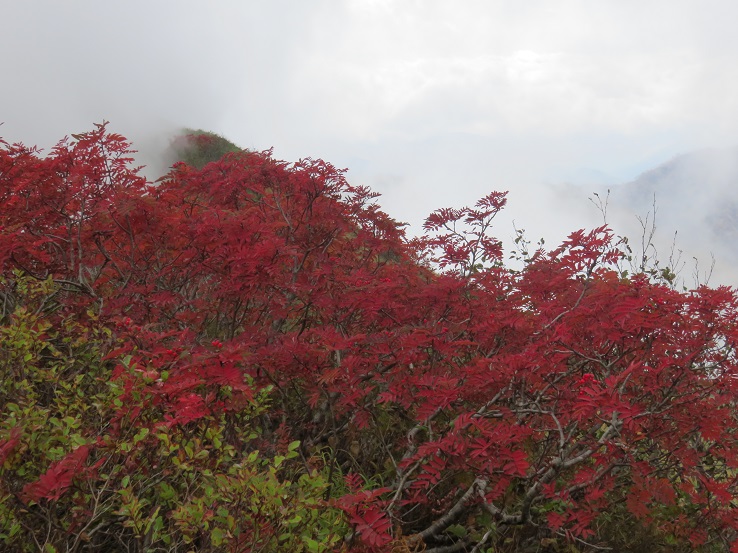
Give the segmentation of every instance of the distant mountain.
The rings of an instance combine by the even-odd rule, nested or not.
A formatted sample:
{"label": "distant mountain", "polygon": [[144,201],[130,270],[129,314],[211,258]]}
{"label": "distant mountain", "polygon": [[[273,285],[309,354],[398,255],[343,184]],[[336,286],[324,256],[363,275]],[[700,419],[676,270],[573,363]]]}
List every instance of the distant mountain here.
{"label": "distant mountain", "polygon": [[653,193],[667,197],[679,204],[695,197],[705,199],[704,192],[726,193],[734,197],[738,179],[738,148],[733,149],[708,149],[680,155],[671,160],[643,173],[635,180],[623,186],[623,190],[627,192],[627,196],[632,203],[651,199]]}
{"label": "distant mountain", "polygon": [[738,148],[732,149],[710,149],[685,154],[644,173],[635,180],[623,186],[621,190],[625,202],[633,208],[653,205],[654,197],[659,214],[670,220],[678,217],[686,228],[703,228],[709,230],[713,239],[737,251],[735,241],[738,236]]}
{"label": "distant mountain", "polygon": [[183,129],[181,133],[172,140],[169,152],[165,154],[169,159],[170,164],[175,162],[180,161],[199,169],[208,163],[219,160],[224,154],[244,151],[239,147],[227,139],[215,133],[203,130]]}
{"label": "distant mountain", "polygon": [[627,229],[625,233],[632,238],[642,231],[634,216],[651,217],[655,204],[657,230],[661,235],[661,253],[667,240],[671,241],[677,231],[676,247],[685,250],[686,258],[697,257],[702,265],[709,264],[711,254],[715,255],[721,272],[738,276],[738,148],[727,149],[706,149],[681,155],[642,174],[631,182],[610,188],[610,202],[615,214],[614,226]]}

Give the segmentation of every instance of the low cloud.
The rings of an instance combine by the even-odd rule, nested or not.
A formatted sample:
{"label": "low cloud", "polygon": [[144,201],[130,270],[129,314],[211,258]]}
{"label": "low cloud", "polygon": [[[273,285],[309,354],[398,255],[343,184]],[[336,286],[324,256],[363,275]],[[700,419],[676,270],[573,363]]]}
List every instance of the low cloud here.
{"label": "low cloud", "polygon": [[[295,1],[202,3],[193,0],[131,1],[114,4],[83,0],[68,3],[41,0],[6,4],[3,11],[0,105],[0,136],[48,148],[63,136],[92,128],[93,123],[109,119],[111,129],[132,138],[152,176],[166,169],[156,164],[172,133],[183,127],[210,129],[245,147],[261,150],[272,147],[279,158],[321,157],[349,170],[350,180],[377,188],[384,210],[418,230],[424,217],[437,206],[469,204],[493,189],[512,191],[499,235],[512,234],[510,220],[553,243],[572,230],[599,222],[586,197],[600,185],[627,182],[679,153],[712,146],[729,147],[738,144],[738,73],[733,58],[738,42],[734,27],[738,6],[727,0],[653,0],[604,4],[578,0],[493,3],[477,0],[456,4],[434,0],[421,3],[396,0]],[[586,191],[579,198],[558,185],[568,182]]]}

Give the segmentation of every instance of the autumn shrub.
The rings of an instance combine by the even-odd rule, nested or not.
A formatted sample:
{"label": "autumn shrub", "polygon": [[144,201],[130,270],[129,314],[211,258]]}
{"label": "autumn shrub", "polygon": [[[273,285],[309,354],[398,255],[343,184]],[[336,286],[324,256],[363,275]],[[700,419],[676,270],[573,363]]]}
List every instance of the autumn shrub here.
{"label": "autumn shrub", "polygon": [[736,357],[738,298],[726,287],[679,291],[648,274],[627,274],[618,268],[627,252],[607,228],[575,231],[557,249],[526,252],[521,266],[509,267],[491,228],[507,197],[495,191],[469,207],[439,209],[428,217],[422,238],[407,239],[401,225],[380,210],[371,191],[347,182],[342,171],[321,160],[278,161],[268,152],[237,151],[202,166],[180,163],[153,186],[132,170],[127,142],[103,127],[61,143],[44,158],[34,149],[5,144],[0,157],[0,261],[3,277],[3,405],[7,413],[0,438],[4,543],[19,550],[254,551],[596,551],[601,550],[736,551]]}
{"label": "autumn shrub", "polygon": [[4,282],[5,294],[13,294],[17,306],[12,314],[6,314],[0,333],[0,396],[5,417],[0,428],[0,543],[6,551],[189,551],[194,547],[201,551],[327,551],[339,544],[348,530],[341,511],[326,504],[324,497],[328,483],[318,467],[306,472],[295,465],[299,442],[270,447],[271,453],[255,449],[261,438],[258,419],[269,407],[269,389],[249,390],[248,398],[233,398],[239,393],[229,386],[219,387],[220,396],[234,399],[233,407],[196,415],[191,412],[200,405],[191,394],[180,399],[178,418],[168,417],[156,388],[165,388],[167,373],[154,375],[150,366],[121,353],[115,330],[103,326],[95,313],[59,315],[44,309],[59,290],[51,280],[38,283],[16,273],[15,278]]}

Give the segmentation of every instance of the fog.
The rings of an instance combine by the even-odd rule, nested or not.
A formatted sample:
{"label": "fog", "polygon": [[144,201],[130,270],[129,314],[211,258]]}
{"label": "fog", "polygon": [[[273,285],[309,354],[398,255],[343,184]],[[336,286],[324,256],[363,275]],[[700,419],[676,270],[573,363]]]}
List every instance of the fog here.
{"label": "fog", "polygon": [[[738,67],[734,62],[738,37],[733,28],[738,6],[728,0],[650,0],[603,3],[568,0],[550,2],[403,0],[225,1],[211,3],[177,0],[106,2],[39,0],[1,3],[0,137],[48,148],[65,135],[91,129],[94,122],[110,120],[110,129],[131,138],[151,179],[167,169],[159,161],[171,135],[182,126],[216,131],[244,147],[261,150],[273,147],[276,157],[288,160],[317,156],[349,170],[348,179],[381,192],[380,203],[391,216],[409,223],[409,232],[418,233],[424,216],[437,207],[469,204],[491,190],[510,190],[509,205],[496,230],[502,239],[513,235],[512,221],[532,238],[545,237],[548,244],[561,240],[571,230],[601,224],[601,216],[587,198],[595,191],[613,190],[678,155],[708,148],[731,148],[738,145]],[[697,195],[679,191],[685,202],[662,190],[658,218],[659,233],[667,243],[680,225],[688,260],[694,254],[708,262],[716,234],[706,214],[732,184],[731,167],[707,161],[703,186]],[[640,232],[635,216],[647,214],[652,200],[623,200],[613,193],[613,221],[622,233]],[[731,247],[721,243],[715,280],[734,284]]]}

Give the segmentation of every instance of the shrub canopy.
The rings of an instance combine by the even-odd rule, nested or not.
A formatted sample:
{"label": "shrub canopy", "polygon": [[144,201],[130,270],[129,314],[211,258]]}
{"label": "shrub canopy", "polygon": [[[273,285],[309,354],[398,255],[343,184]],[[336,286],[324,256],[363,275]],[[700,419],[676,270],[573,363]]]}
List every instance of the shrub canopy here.
{"label": "shrub canopy", "polygon": [[644,274],[627,275],[620,267],[625,254],[608,228],[574,232],[559,248],[526,253],[522,268],[507,267],[500,243],[490,235],[492,220],[505,204],[505,193],[491,193],[472,207],[439,209],[428,217],[423,238],[407,240],[401,226],[379,209],[370,190],[347,183],[342,172],[322,160],[277,161],[267,152],[233,151],[200,167],[179,162],[154,186],[131,168],[129,143],[103,126],[61,142],[45,158],[35,149],[3,142],[0,152],[0,304],[0,410],[0,544],[17,551],[541,551],[642,551],[736,551],[736,355],[738,302],[732,289],[703,287],[683,293]]}

